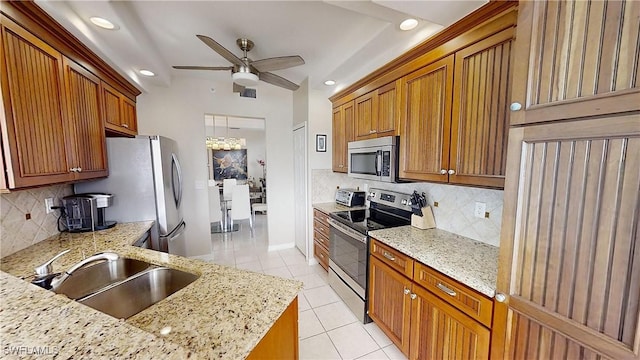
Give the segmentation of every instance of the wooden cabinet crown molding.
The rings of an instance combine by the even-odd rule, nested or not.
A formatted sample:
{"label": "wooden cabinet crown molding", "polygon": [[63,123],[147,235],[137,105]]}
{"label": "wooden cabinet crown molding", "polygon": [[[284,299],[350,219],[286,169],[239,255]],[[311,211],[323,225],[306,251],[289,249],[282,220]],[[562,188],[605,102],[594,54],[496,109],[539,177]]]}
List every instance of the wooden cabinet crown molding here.
{"label": "wooden cabinet crown molding", "polygon": [[107,81],[126,96],[133,101],[141,92],[125,78],[113,69],[108,64],[82,43],[72,34],[60,25],[34,2],[30,1],[2,1],[1,13],[13,20],[50,45],[67,57],[76,62],[100,78]]}
{"label": "wooden cabinet crown molding", "polygon": [[[397,79],[429,63],[444,57],[460,48],[465,47],[490,35],[515,25],[517,16],[516,12],[518,1],[491,1],[477,10],[431,37],[343,90],[333,95],[329,99],[335,107],[343,104]],[[431,52],[429,59],[423,59],[426,54]],[[438,52],[432,52],[440,47],[442,51]],[[437,58],[431,57],[438,54]],[[479,37],[476,33],[482,33]]]}

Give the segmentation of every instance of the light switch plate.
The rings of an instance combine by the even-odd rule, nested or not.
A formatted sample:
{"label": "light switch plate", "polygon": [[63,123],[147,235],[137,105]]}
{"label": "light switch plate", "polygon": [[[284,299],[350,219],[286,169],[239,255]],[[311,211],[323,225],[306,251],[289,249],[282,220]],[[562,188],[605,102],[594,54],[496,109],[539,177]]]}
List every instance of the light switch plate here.
{"label": "light switch plate", "polygon": [[485,218],[486,207],[486,203],[480,202],[476,202],[475,205],[474,216],[478,218]]}
{"label": "light switch plate", "polygon": [[53,202],[53,198],[46,198],[45,201],[46,214],[48,214],[54,211],[52,208],[54,206]]}

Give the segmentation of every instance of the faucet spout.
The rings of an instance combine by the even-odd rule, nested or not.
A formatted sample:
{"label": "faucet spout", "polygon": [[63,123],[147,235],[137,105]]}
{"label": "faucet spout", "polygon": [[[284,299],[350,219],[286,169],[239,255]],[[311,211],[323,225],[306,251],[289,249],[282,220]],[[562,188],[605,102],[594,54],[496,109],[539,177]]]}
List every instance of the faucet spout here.
{"label": "faucet spout", "polygon": [[56,277],[51,281],[51,288],[54,290],[58,288],[68,277],[73,275],[73,273],[82,268],[90,264],[101,261],[114,261],[119,258],[119,254],[108,252],[103,253],[99,253],[91,256],[77,263],[63,273]]}

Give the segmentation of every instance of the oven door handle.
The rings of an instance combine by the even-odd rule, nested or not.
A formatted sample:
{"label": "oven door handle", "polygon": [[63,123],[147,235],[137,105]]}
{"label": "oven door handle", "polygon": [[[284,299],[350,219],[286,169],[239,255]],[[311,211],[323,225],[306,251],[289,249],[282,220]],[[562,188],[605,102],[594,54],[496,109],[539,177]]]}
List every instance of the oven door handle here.
{"label": "oven door handle", "polygon": [[344,225],[330,218],[329,217],[328,221],[331,227],[349,237],[366,244],[367,242],[367,236],[360,233],[356,231],[351,229]]}

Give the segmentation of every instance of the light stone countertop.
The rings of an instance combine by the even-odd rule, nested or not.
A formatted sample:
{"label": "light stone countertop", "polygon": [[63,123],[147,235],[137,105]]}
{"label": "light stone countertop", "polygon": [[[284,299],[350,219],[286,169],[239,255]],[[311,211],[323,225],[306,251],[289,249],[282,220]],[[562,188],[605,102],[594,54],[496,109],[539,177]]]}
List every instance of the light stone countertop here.
{"label": "light stone countertop", "polygon": [[321,211],[328,214],[328,213],[342,211],[354,210],[358,210],[365,209],[365,205],[359,206],[349,207],[338,204],[334,202],[331,202],[327,203],[317,203],[313,204],[313,208]]}
{"label": "light stone countertop", "polygon": [[369,235],[426,265],[446,275],[491,298],[495,295],[496,286],[499,248],[439,229],[423,230],[408,226],[371,231]]}
{"label": "light stone countertop", "polygon": [[[118,224],[115,228],[92,233],[73,234],[62,233],[0,260],[0,299],[2,303],[0,310],[0,334],[3,350],[8,346],[48,346],[66,357],[80,357],[197,358],[242,359],[249,354],[302,289],[301,282],[232,268],[131,246],[151,226],[152,222]],[[30,284],[34,268],[63,250],[73,249],[53,263],[55,272],[66,270],[75,263],[97,252],[112,251],[125,257],[134,258],[200,275],[196,281],[167,298],[124,321],[114,318],[59,295]],[[166,335],[161,335],[161,330],[170,327],[171,331]]]}

